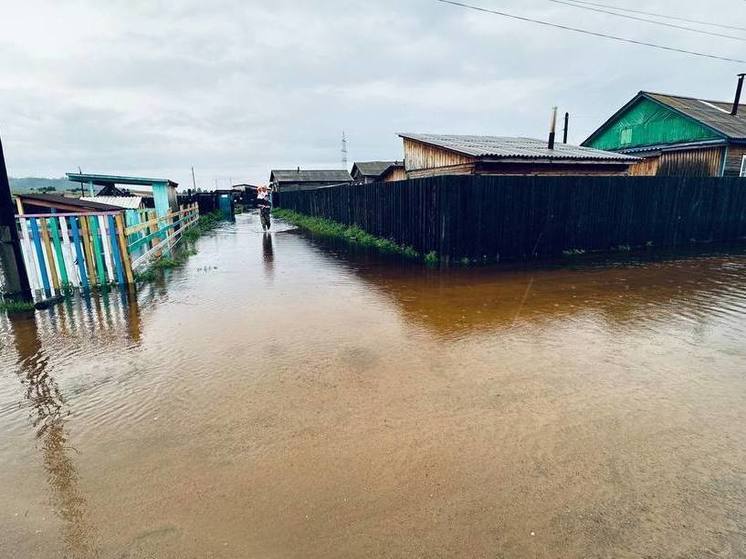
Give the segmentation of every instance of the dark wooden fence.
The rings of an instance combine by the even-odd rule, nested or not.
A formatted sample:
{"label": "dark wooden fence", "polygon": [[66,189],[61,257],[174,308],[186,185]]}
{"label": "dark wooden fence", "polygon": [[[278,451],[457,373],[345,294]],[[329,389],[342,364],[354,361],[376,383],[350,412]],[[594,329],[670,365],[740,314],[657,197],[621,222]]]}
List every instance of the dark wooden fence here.
{"label": "dark wooden fence", "polygon": [[282,193],[279,198],[281,207],[347,224],[356,224],[369,233],[411,246],[424,254],[434,250],[444,259],[519,259],[556,256],[572,250],[600,251],[642,246],[674,247],[699,242],[727,242],[746,238],[746,178],[638,177],[511,177],[449,176],[398,182],[340,186],[315,190]]}

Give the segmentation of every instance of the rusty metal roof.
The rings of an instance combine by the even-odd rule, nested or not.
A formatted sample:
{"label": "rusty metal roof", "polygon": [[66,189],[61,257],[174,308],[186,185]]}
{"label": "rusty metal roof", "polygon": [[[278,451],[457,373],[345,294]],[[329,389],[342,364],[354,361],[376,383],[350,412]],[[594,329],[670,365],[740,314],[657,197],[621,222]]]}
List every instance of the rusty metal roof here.
{"label": "rusty metal roof", "polygon": [[76,208],[83,210],[94,211],[118,211],[122,208],[104,203],[76,198],[68,197],[57,194],[39,194],[20,194],[16,196],[23,201],[33,204],[37,202],[46,206],[62,206]]}
{"label": "rusty metal roof", "polygon": [[550,150],[547,141],[532,138],[516,137],[457,135],[422,134],[400,133],[401,137],[440,147],[469,156],[482,159],[533,159],[603,161],[625,163],[633,163],[637,158],[618,153],[560,143],[556,143],[554,149]]}

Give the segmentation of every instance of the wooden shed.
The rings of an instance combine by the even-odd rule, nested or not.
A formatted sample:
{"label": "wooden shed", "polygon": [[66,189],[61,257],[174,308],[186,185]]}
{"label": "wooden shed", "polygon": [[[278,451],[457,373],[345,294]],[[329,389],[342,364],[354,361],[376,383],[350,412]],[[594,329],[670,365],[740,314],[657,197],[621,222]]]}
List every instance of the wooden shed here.
{"label": "wooden shed", "polygon": [[731,102],[715,101],[642,91],[613,115],[584,142],[584,146],[638,156],[644,159],[630,169],[632,175],[683,176],[746,176],[746,106]]}
{"label": "wooden shed", "polygon": [[272,170],[270,177],[270,184],[273,190],[277,192],[285,192],[301,190],[309,190],[323,187],[349,183],[353,182],[352,175],[346,170],[303,170],[299,168],[295,170]]}
{"label": "wooden shed", "polygon": [[407,179],[406,170],[405,171],[404,161],[395,162],[386,169],[378,178],[379,182],[387,182],[402,181]]}
{"label": "wooden shed", "polygon": [[406,177],[411,179],[445,175],[627,175],[631,166],[639,161],[637,157],[585,147],[557,143],[552,149],[545,140],[516,137],[420,134],[400,133],[404,143]]}
{"label": "wooden shed", "polygon": [[385,174],[391,180],[403,180],[395,177],[400,176],[395,172],[399,169],[403,170],[403,162],[397,161],[368,161],[366,162],[356,162],[353,166],[351,173],[353,180],[359,184],[365,184],[375,182],[383,182]]}

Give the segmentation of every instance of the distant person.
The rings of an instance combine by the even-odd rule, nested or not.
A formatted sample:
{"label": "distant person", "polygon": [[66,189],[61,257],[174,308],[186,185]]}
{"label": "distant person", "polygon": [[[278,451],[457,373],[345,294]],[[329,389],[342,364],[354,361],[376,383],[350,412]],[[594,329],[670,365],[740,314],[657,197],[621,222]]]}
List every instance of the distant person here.
{"label": "distant person", "polygon": [[259,209],[261,225],[264,232],[269,231],[271,226],[270,216],[271,206],[270,194],[267,186],[260,186],[257,190],[257,206]]}

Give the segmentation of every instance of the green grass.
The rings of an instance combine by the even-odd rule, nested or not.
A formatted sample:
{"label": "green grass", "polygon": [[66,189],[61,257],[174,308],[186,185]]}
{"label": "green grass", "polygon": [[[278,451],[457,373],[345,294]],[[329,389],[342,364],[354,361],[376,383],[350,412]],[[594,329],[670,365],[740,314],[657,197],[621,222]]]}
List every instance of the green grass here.
{"label": "green grass", "polygon": [[8,300],[0,300],[0,311],[4,311],[9,313],[26,312],[33,311],[35,307],[33,302],[22,301]]}
{"label": "green grass", "polygon": [[201,216],[195,225],[181,235],[184,240],[193,242],[206,233],[218,226],[223,220],[223,214],[219,211],[215,211],[211,213]]}
{"label": "green grass", "polygon": [[355,225],[349,226],[327,219],[309,216],[290,210],[278,208],[273,211],[275,216],[312,233],[320,237],[342,240],[354,245],[367,248],[375,249],[383,253],[399,255],[411,259],[417,259],[421,256],[415,249],[409,246],[400,245],[391,240],[374,236]]}
{"label": "green grass", "polygon": [[429,266],[437,266],[439,263],[440,259],[438,253],[435,251],[431,251],[426,254],[424,259],[425,263]]}

